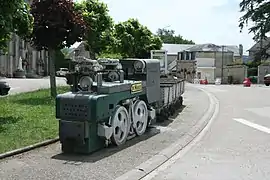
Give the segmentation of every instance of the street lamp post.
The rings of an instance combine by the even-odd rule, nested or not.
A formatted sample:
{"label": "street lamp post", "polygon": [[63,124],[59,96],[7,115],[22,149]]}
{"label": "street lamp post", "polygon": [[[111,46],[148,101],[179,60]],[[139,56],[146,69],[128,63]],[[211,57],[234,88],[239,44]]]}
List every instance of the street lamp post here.
{"label": "street lamp post", "polygon": [[223,83],[224,82],[223,77],[223,67],[224,61],[223,63],[224,59],[224,45],[222,45],[222,54],[221,67],[221,83]]}

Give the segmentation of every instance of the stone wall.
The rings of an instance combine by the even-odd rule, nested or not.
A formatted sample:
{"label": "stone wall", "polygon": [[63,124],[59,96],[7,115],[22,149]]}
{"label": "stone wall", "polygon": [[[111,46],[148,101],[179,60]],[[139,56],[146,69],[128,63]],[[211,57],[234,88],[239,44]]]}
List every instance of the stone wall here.
{"label": "stone wall", "polygon": [[228,66],[224,67],[223,72],[223,81],[225,84],[228,83],[228,76],[232,76],[233,82],[234,83],[242,83],[245,77],[246,79],[247,75],[247,66],[243,65],[234,65],[232,66]]}
{"label": "stone wall", "polygon": [[264,76],[267,74],[270,74],[270,64],[268,65],[264,64],[266,65],[262,65],[258,66],[258,76],[257,83],[263,83]]}

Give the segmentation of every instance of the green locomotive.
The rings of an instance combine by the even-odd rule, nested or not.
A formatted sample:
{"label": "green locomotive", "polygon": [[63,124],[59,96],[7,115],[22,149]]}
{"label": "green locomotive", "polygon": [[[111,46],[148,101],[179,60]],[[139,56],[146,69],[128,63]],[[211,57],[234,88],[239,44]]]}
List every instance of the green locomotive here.
{"label": "green locomotive", "polygon": [[59,135],[62,146],[62,151],[66,152],[89,153],[96,151],[111,143],[119,146],[125,143],[131,137],[143,135],[150,124],[154,124],[158,118],[162,119],[166,118],[182,105],[182,95],[184,91],[184,80],[171,76],[161,77],[160,65],[160,61],[155,59],[125,59],[121,60],[111,59],[105,59],[91,60],[80,56],[76,61],[77,63],[74,68],[74,72],[67,74],[67,83],[71,85],[71,92],[58,95],[56,99],[56,118],[59,119]]}

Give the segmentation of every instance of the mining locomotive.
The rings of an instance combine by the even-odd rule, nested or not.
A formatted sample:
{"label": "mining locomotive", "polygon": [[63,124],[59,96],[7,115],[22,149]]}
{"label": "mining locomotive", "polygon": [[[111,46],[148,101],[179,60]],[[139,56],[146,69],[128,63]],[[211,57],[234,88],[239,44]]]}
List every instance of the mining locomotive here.
{"label": "mining locomotive", "polygon": [[166,119],[178,109],[179,109],[183,102],[182,95],[184,91],[184,80],[178,77],[177,74],[165,74],[160,71],[160,60],[154,59],[140,59],[130,58],[118,60],[119,59],[102,59],[94,60],[83,57],[77,57],[73,72],[67,74],[67,82],[71,88],[70,92],[59,94],[56,99],[56,117],[59,121],[59,136],[63,152],[90,153],[100,149],[111,143],[117,146],[123,145],[130,138],[143,135],[148,127],[158,121]]}

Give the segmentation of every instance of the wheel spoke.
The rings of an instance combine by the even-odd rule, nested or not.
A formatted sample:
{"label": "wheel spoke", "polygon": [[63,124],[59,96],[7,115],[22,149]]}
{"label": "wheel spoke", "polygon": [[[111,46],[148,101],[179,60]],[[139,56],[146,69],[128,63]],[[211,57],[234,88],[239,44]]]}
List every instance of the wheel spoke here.
{"label": "wheel spoke", "polygon": [[147,111],[147,107],[144,101],[137,101],[134,106],[134,113],[135,111],[134,116],[135,116],[134,119],[134,123],[133,121],[135,128],[134,126],[135,130],[135,131],[137,135],[142,135],[145,131],[147,126],[148,116]]}
{"label": "wheel spoke", "polygon": [[114,130],[112,138],[112,142],[113,140],[114,144],[119,145],[123,144],[126,140],[129,130],[129,125],[128,121],[129,121],[128,117],[128,113],[125,107],[121,106],[118,106],[116,109],[116,111],[112,119],[112,125]]}
{"label": "wheel spoke", "polygon": [[124,119],[123,119],[120,124],[120,128],[122,132],[125,132],[126,130],[126,121],[128,120]]}

